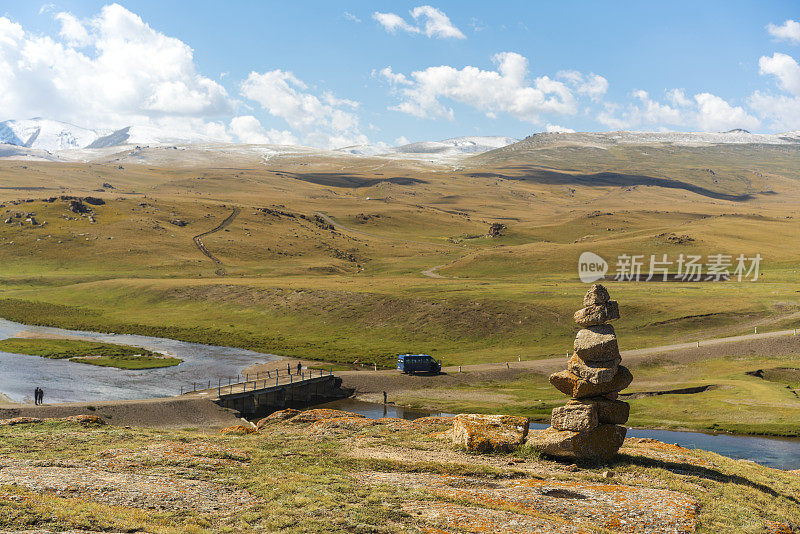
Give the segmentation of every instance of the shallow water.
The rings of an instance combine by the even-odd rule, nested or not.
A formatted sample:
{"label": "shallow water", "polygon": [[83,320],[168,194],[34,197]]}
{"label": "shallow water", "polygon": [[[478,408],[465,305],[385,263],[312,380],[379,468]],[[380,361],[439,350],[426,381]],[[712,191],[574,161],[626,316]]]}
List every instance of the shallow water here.
{"label": "shallow water", "polygon": [[[666,443],[674,443],[687,448],[697,448],[718,453],[731,458],[751,460],[766,466],[781,469],[800,469],[800,438],[787,438],[731,435],[727,434],[709,434],[698,432],[659,430],[628,428],[627,437],[653,438]],[[358,413],[370,418],[393,417],[405,419],[414,419],[430,415],[449,416],[453,414],[420,410],[411,410],[391,405],[386,406],[350,399],[343,399],[315,407],[333,408]],[[531,429],[543,429],[550,425],[531,423]]]}
{"label": "shallow water", "polygon": [[146,370],[123,370],[27,355],[20,355],[0,352],[0,392],[17,402],[32,402],[32,393],[36,385],[44,389],[46,403],[88,401],[123,400],[178,395],[183,387],[196,383],[207,386],[209,381],[216,386],[218,378],[235,377],[252,364],[278,360],[278,356],[229,347],[220,347],[145,336],[108,334],[24,325],[0,319],[0,339],[18,336],[21,332],[66,335],[97,341],[136,346],[173,355],[183,360],[182,364],[166,368]]}

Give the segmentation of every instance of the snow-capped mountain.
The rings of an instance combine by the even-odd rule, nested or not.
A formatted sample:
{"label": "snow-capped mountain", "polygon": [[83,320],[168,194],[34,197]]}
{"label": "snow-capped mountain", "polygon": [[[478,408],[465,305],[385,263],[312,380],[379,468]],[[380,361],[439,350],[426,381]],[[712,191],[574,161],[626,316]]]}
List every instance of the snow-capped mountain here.
{"label": "snow-capped mountain", "polygon": [[0,144],[5,144],[53,152],[72,149],[95,149],[134,144],[144,145],[155,144],[188,144],[225,142],[225,140],[216,139],[193,132],[171,132],[148,126],[128,126],[117,130],[105,129],[90,129],[63,122],[39,118],[23,120],[8,120],[0,123]]}
{"label": "snow-capped mountain", "polygon": [[476,154],[503,147],[518,141],[518,139],[509,137],[495,136],[467,136],[447,139],[439,141],[430,141],[418,142],[400,146],[394,149],[395,152],[410,154],[430,154],[449,155]]}
{"label": "snow-capped mountain", "polygon": [[110,130],[93,130],[76,126],[71,124],[45,119],[36,118],[25,120],[8,120],[0,123],[0,143],[48,151],[53,151],[86,147],[102,136],[109,134]]}

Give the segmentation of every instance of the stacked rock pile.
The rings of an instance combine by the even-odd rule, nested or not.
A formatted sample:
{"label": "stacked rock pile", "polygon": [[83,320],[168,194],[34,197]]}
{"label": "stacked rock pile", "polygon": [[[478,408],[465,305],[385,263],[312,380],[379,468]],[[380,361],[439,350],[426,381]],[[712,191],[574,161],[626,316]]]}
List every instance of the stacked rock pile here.
{"label": "stacked rock pile", "polygon": [[618,400],[618,392],[629,386],[633,378],[629,370],[620,364],[621,358],[614,328],[606,322],[619,318],[618,302],[611,300],[608,291],[601,285],[595,284],[588,291],[583,301],[584,307],[574,314],[574,320],[582,328],[576,336],[573,355],[568,359],[567,370],[551,374],[550,379],[551,385],[572,398],[566,405],[553,410],[550,428],[531,436],[528,442],[548,455],[597,461],[606,461],[613,458],[625,439],[626,429],[623,425],[629,418],[629,404]]}

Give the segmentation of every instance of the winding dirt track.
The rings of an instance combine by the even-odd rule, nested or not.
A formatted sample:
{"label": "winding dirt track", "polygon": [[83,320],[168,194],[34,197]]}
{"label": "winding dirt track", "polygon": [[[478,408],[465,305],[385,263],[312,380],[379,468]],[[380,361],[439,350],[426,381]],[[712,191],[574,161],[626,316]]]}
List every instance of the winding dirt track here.
{"label": "winding dirt track", "polygon": [[193,237],[193,241],[199,250],[216,264],[217,268],[214,273],[220,276],[224,276],[227,274],[222,262],[211,253],[203,243],[202,238],[211,234],[221,231],[231,224],[240,213],[242,208],[234,207],[232,213],[218,225],[210,230]]}

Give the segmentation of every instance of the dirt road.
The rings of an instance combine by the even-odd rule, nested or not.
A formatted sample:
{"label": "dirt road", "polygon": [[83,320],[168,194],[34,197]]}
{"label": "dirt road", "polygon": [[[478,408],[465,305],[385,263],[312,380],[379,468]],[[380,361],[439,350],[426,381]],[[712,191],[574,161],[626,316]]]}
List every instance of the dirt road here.
{"label": "dirt road", "polygon": [[198,249],[206,256],[212,260],[217,266],[215,273],[220,276],[224,276],[226,271],[221,261],[217,258],[207,249],[202,240],[202,238],[217,232],[221,231],[231,224],[241,211],[240,207],[234,207],[232,213],[218,225],[210,230],[193,237],[193,240]]}

